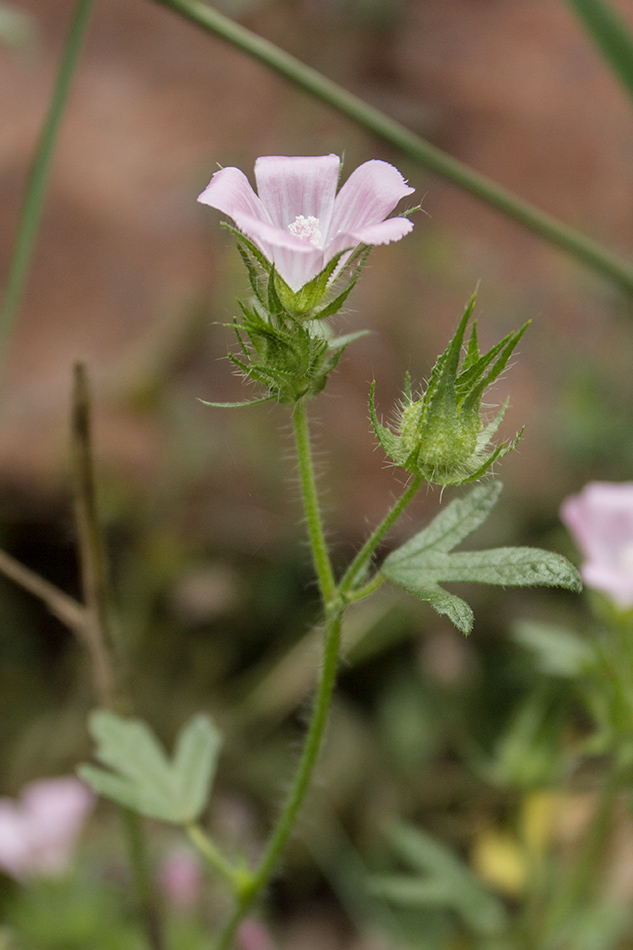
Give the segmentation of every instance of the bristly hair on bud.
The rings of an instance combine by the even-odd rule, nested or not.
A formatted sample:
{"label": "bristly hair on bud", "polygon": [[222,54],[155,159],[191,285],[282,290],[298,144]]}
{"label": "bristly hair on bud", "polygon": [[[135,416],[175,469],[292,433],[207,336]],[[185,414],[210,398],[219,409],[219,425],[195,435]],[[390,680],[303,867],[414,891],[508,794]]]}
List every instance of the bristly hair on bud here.
{"label": "bristly hair on bud", "polygon": [[395,429],[384,427],[378,420],[374,403],[375,382],[371,386],[369,407],[372,425],[378,441],[389,458],[398,465],[430,482],[443,486],[456,485],[477,480],[485,474],[496,460],[501,458],[515,447],[523,430],[510,442],[491,447],[490,443],[504,416],[508,403],[504,404],[495,418],[486,423],[481,412],[482,397],[487,387],[499,377],[529,323],[506,336],[486,353],[479,352],[476,320],[464,351],[464,343],[467,327],[474,310],[477,294],[473,294],[453,338],[444,352],[438,357],[425,392],[418,398],[414,398],[408,374]]}
{"label": "bristly hair on bud", "polygon": [[[225,325],[233,329],[239,345],[239,355],[228,354],[229,359],[243,376],[264,387],[264,394],[250,401],[234,403],[203,402],[207,405],[223,408],[239,408],[272,400],[292,404],[305,397],[313,398],[325,387],[328,375],[335,369],[346,346],[369,331],[363,330],[337,337],[332,334],[324,318],[339,309],[342,295],[322,307],[308,319],[304,319],[295,311],[288,308],[279,291],[279,279],[274,267],[264,259],[260,260],[256,248],[240,234],[240,252],[247,266],[254,296],[247,304],[237,300],[242,316]],[[306,285],[298,294],[288,291],[295,299],[310,293],[311,285]],[[346,298],[357,278],[355,274],[343,294]],[[265,281],[256,267],[257,262],[265,271]]]}

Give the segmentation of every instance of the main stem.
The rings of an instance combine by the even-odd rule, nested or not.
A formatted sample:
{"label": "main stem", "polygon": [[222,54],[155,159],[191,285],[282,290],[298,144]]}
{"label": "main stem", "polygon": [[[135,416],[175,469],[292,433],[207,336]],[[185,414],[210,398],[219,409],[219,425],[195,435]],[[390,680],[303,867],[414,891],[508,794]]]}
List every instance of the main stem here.
{"label": "main stem", "polygon": [[336,678],[341,637],[343,605],[334,602],[337,590],[323,529],[316,487],[305,402],[301,399],[295,406],[293,414],[296,447],[308,535],[326,616],[323,660],[320,678],[304,746],[294,779],[284,807],[273,830],[261,861],[252,878],[238,897],[238,904],[219,939],[216,950],[228,950],[238,927],[251,906],[271,878],[280,856],[292,832],[310,784],[318,758],[329,714]]}
{"label": "main stem", "polygon": [[324,605],[326,610],[336,594],[336,585],[324,533],[321,517],[313,465],[305,399],[300,399],[295,405],[293,416],[296,449],[301,483],[305,516],[314,564]]}

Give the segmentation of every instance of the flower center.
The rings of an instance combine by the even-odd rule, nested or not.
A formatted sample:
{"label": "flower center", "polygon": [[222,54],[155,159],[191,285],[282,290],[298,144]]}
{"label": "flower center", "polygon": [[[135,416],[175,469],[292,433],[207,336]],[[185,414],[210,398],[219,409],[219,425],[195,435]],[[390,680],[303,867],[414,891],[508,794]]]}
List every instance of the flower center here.
{"label": "flower center", "polygon": [[322,236],[319,226],[319,219],[311,215],[307,217],[299,214],[292,223],[288,225],[288,230],[295,236],[303,241],[319,247],[321,242]]}

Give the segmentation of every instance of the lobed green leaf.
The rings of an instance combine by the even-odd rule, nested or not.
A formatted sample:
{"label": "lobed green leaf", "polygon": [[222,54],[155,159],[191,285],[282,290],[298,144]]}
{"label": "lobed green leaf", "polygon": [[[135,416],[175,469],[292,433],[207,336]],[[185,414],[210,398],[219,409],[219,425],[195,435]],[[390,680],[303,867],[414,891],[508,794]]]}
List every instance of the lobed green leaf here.
{"label": "lobed green leaf", "polygon": [[499,483],[491,482],[477,487],[464,498],[453,501],[427,527],[386,558],[380,570],[381,574],[421,600],[427,602],[439,613],[446,615],[466,635],[472,630],[473,616],[470,607],[461,599],[445,591],[439,584],[454,582],[473,582],[507,586],[556,586],[578,591],[583,587],[577,570],[561,555],[535,548],[511,547],[452,553],[452,548],[470,534],[484,521],[496,502],[501,488]]}
{"label": "lobed green leaf", "polygon": [[213,780],[221,742],[220,734],[210,718],[201,714],[194,717],[182,730],[177,740],[173,759],[169,760],[150,728],[140,720],[119,716],[107,710],[96,710],[89,719],[89,729],[96,742],[95,756],[109,771],[86,764],[79,766],[79,774],[95,791],[145,816],[176,824],[185,824],[198,818],[205,806]]}

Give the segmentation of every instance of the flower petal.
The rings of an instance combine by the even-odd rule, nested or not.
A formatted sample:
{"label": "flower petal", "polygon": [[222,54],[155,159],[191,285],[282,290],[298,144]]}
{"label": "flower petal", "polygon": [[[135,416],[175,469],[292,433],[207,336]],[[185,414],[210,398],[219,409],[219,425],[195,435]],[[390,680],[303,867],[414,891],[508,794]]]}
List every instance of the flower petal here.
{"label": "flower petal", "polygon": [[589,559],[602,562],[618,561],[622,549],[633,545],[633,483],[615,483],[593,482],[587,484],[579,494],[567,498],[561,507],[561,518],[573,535],[582,553]]}
{"label": "flower petal", "polygon": [[324,267],[324,252],[319,248],[293,235],[292,233],[248,215],[237,214],[234,219],[239,229],[256,243],[266,258],[273,263],[277,271],[293,291],[297,291],[319,273]]}
{"label": "flower petal", "polygon": [[338,155],[331,155],[306,157],[266,156],[258,158],[255,165],[255,174],[259,196],[269,215],[272,223],[283,229],[294,223],[299,214],[305,217],[313,216],[319,220],[319,229],[324,236],[328,230],[334,206],[340,163]]}
{"label": "flower petal", "polygon": [[385,220],[379,223],[360,228],[354,231],[344,231],[339,233],[328,243],[325,253],[325,259],[326,263],[342,250],[355,247],[361,244],[366,245],[375,245],[386,244],[399,240],[411,231],[414,224],[407,218],[398,217]]}
{"label": "flower petal", "polygon": [[328,240],[334,239],[340,231],[354,232],[366,226],[382,222],[395,207],[401,198],[414,192],[397,169],[389,163],[379,160],[370,160],[357,168],[340,190],[336,200],[328,234]]}
{"label": "flower petal", "polygon": [[612,567],[587,560],[581,567],[581,576],[587,586],[604,592],[610,595],[614,602],[619,606],[626,609],[633,607],[633,576],[623,571],[616,570]]}
{"label": "flower petal", "polygon": [[237,214],[246,214],[264,221],[271,221],[261,201],[252,188],[246,176],[242,171],[234,167],[225,167],[214,174],[209,184],[198,197],[198,201],[215,208],[228,215],[235,220]]}

